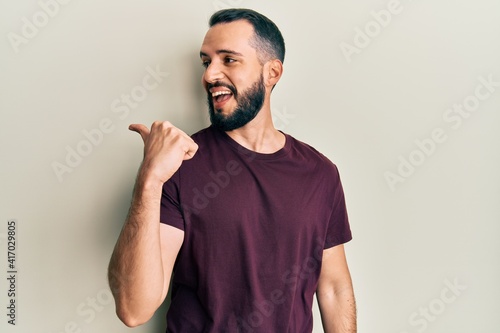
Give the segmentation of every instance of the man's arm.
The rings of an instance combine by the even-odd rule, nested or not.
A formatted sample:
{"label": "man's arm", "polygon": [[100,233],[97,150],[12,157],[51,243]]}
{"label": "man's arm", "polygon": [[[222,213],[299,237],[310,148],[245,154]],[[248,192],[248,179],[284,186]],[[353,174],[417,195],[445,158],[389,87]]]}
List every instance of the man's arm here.
{"label": "man's arm", "polygon": [[321,315],[324,331],[326,333],[357,333],[356,312],[356,306],[352,283],[346,259],[343,245],[338,245],[323,251],[323,259],[320,276],[316,293]]}
{"label": "man's arm", "polygon": [[143,125],[131,125],[130,129],[139,133],[144,141],[144,158],[138,173],[129,214],[116,244],[109,264],[108,277],[112,293],[115,299],[117,316],[130,328],[147,322],[164,300],[168,291],[171,274],[175,260],[183,241],[184,232],[176,228],[160,223],[160,206],[163,184],[177,171],[183,160],[190,159],[197,150],[197,146],[190,137],[167,122],[155,122],[150,130]]}

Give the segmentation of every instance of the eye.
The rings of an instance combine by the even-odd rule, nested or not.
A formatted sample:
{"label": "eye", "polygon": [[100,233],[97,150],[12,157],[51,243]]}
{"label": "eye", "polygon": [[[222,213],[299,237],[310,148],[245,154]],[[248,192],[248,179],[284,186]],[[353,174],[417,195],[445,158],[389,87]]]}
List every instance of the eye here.
{"label": "eye", "polygon": [[227,57],[223,60],[225,60],[225,63],[231,63],[236,62],[236,60],[232,58],[228,57]]}
{"label": "eye", "polygon": [[208,60],[204,60],[202,61],[202,65],[204,68],[208,68],[209,64],[210,66],[210,61]]}

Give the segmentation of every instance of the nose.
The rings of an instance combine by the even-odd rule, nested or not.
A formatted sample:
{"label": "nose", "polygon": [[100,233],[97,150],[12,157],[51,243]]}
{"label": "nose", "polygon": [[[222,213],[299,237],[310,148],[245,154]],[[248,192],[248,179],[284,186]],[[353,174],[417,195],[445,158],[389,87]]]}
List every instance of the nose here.
{"label": "nose", "polygon": [[220,81],[224,78],[224,74],[222,72],[220,68],[220,66],[213,62],[208,64],[203,75],[203,80],[207,83],[214,83],[218,81]]}

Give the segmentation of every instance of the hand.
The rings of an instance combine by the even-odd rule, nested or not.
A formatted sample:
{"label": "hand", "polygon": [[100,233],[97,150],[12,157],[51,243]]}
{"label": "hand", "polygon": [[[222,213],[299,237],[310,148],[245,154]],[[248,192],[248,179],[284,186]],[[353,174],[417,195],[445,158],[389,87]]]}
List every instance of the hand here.
{"label": "hand", "polygon": [[181,130],[175,127],[169,122],[156,121],[152,125],[150,130],[145,125],[139,124],[133,124],[129,126],[129,129],[140,134],[144,142],[144,159],[142,164],[140,173],[151,180],[162,184],[168,180],[178,169],[184,160],[192,159],[199,146],[185,133]]}

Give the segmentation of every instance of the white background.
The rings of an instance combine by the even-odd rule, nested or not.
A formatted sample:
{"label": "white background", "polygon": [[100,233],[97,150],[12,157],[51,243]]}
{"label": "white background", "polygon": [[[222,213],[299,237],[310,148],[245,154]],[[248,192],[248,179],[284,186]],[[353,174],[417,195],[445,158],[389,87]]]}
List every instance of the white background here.
{"label": "white background", "polygon": [[[131,331],[115,317],[106,278],[108,260],[127,212],[136,171],[143,155],[140,136],[127,130],[128,124],[136,122],[150,125],[155,119],[168,120],[190,134],[208,125],[198,54],[209,16],[218,8],[251,7],[270,17],[281,29],[287,44],[284,76],[272,95],[277,127],[324,152],[339,167],[343,181],[354,238],[346,247],[358,302],[359,332],[393,333],[436,332],[499,332],[500,171],[500,85],[478,88],[483,100],[474,97],[481,78],[500,83],[500,3],[496,0],[457,1],[401,0],[382,27],[371,13],[391,7],[390,1],[252,1],[246,0],[193,1],[118,1],[74,0],[62,5],[49,18],[37,1],[1,1],[0,73],[1,109],[0,152],[1,159],[0,232],[2,271],[7,272],[6,247],[7,220],[17,219],[17,326],[7,325],[7,279],[0,278],[1,332],[164,332],[164,308],[147,324]],[[124,94],[138,93],[148,67],[169,74],[122,119],[110,106]],[[103,118],[113,129],[88,148],[83,132],[98,128]],[[458,120],[458,113],[447,113],[455,105],[466,103],[474,110]],[[88,153],[69,167],[66,161],[68,148]],[[404,173],[391,187],[385,176],[388,171],[396,175]],[[441,129],[441,142],[429,144],[434,129]],[[319,314],[315,308],[315,332],[322,332]],[[40,25],[35,31],[24,28],[26,20]],[[402,159],[419,164],[412,168],[400,166]],[[68,167],[62,175],[53,169],[56,164]],[[347,44],[357,48],[357,53],[343,53]],[[368,28],[368,40],[359,33]],[[416,141],[428,144],[420,149]],[[461,286],[452,290],[448,284]]]}

